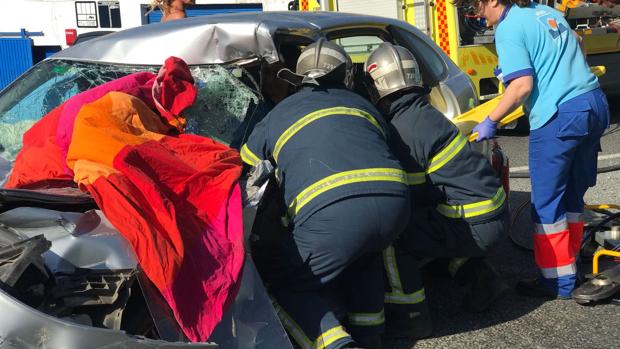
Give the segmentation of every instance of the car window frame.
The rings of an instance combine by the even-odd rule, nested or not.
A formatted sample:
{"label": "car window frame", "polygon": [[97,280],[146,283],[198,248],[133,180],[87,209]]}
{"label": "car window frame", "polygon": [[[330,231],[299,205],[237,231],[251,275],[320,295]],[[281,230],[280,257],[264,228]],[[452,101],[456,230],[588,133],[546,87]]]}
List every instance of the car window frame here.
{"label": "car window frame", "polygon": [[[416,33],[399,26],[392,25],[388,29],[394,39],[393,43],[397,44],[406,48],[412,53],[418,62],[424,83],[431,87],[437,86],[442,81],[448,77],[450,68],[441,54],[436,47],[434,47],[416,34]],[[442,70],[439,74],[432,73],[434,70],[429,68],[430,66],[426,52],[421,52],[418,47],[422,47],[426,48],[426,51],[433,53],[433,57],[436,57],[441,62]],[[411,36],[416,39],[411,40]]]}

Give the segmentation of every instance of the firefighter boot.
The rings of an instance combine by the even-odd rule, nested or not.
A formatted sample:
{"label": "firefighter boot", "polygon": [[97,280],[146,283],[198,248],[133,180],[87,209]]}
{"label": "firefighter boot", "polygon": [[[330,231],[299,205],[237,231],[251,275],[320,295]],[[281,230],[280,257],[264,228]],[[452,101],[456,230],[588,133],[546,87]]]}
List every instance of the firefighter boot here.
{"label": "firefighter boot", "polygon": [[432,333],[433,330],[431,317],[427,302],[425,300],[415,305],[415,309],[408,309],[411,311],[403,311],[403,309],[399,309],[391,310],[390,307],[386,307],[386,329],[385,336],[388,338],[401,338],[420,339],[429,337]]}
{"label": "firefighter boot", "polygon": [[457,282],[464,286],[464,293],[462,306],[465,311],[475,313],[482,312],[488,309],[493,302],[499,298],[508,290],[508,286],[504,283],[493,269],[487,262],[480,258],[470,258],[468,259],[456,258],[451,261],[450,271],[455,271],[453,274]]}
{"label": "firefighter boot", "polygon": [[375,349],[383,349],[383,343],[380,334],[368,334],[366,335],[360,334],[352,336],[355,343],[351,345],[352,348]]}

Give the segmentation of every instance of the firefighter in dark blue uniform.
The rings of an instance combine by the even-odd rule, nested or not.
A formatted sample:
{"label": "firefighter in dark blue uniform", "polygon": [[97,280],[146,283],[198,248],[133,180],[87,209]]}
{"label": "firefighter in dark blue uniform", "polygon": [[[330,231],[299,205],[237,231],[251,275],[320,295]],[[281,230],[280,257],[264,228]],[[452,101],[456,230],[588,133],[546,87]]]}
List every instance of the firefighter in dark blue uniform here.
{"label": "firefighter in dark blue uniform", "polygon": [[418,275],[414,258],[433,257],[449,260],[448,269],[455,279],[466,286],[463,303],[465,309],[474,312],[483,311],[506,287],[482,258],[504,232],[506,224],[506,195],[495,172],[486,158],[472,148],[467,139],[444,115],[430,105],[422,83],[418,65],[413,55],[405,48],[384,42],[366,59],[365,70],[371,84],[370,92],[379,109],[392,125],[395,135],[390,145],[407,172],[411,192],[412,214],[408,227],[396,243],[383,252],[389,287],[385,297],[388,332],[419,337],[429,335],[432,330],[423,288]]}
{"label": "firefighter in dark blue uniform", "polygon": [[[299,91],[280,102],[255,128],[241,151],[242,161],[255,166],[260,160],[270,160],[275,166],[276,174],[293,227],[290,237],[279,240],[272,252],[282,261],[270,266],[271,272],[264,276],[278,304],[277,310],[285,328],[301,348],[340,348],[354,346],[380,348],[384,324],[382,252],[405,227],[410,215],[410,206],[406,175],[398,161],[391,153],[387,144],[387,126],[379,113],[370,102],[347,89],[345,83],[350,74],[351,62],[345,51],[337,44],[321,39],[306,48],[299,56],[295,73],[285,68],[278,73],[280,77],[302,87]],[[323,293],[330,284],[342,280],[348,287],[346,297],[347,320],[343,325],[336,317]]]}

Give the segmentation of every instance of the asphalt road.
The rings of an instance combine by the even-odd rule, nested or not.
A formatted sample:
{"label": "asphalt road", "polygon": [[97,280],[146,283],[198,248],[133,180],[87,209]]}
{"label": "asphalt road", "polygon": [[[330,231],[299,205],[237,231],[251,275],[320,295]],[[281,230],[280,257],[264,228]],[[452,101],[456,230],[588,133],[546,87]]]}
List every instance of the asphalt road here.
{"label": "asphalt road", "polygon": [[[512,289],[487,312],[480,314],[467,314],[459,308],[463,291],[449,279],[426,278],[426,288],[434,325],[433,337],[417,341],[401,340],[386,343],[386,347],[394,349],[417,348],[597,348],[620,348],[620,305],[604,304],[593,306],[582,306],[570,300],[557,300],[549,301],[520,297]],[[532,252],[518,247],[510,238],[505,237],[491,254],[489,260],[512,288],[520,278],[537,276]],[[612,113],[612,125],[602,140],[603,151],[599,157],[599,167],[620,164],[620,95],[609,97]],[[586,203],[611,203],[620,204],[620,171],[598,174],[597,186],[589,190],[586,196]],[[499,142],[509,156],[513,173],[527,171],[527,134],[511,131],[500,133]],[[510,205],[513,216],[518,207],[529,200],[531,188],[528,179],[512,178],[511,183]],[[512,236],[522,245],[531,244],[529,214],[525,209],[512,228]]]}

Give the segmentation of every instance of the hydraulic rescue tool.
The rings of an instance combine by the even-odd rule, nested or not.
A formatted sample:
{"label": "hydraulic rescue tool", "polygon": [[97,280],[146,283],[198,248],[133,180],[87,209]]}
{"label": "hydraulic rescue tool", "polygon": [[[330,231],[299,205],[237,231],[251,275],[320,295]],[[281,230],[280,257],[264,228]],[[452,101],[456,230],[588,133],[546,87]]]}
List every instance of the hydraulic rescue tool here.
{"label": "hydraulic rescue tool", "polygon": [[[610,300],[616,304],[620,304],[620,265],[609,267],[604,272],[599,272],[599,259],[603,256],[613,257],[615,261],[620,261],[620,227],[618,224],[620,220],[620,205],[589,205],[585,208],[600,215],[594,218],[594,223],[584,229],[584,237],[581,250],[582,261],[592,258],[592,274],[587,276],[588,280],[572,292],[571,296],[578,304],[589,305],[597,302]],[[608,210],[613,209],[619,212],[612,213]]]}

